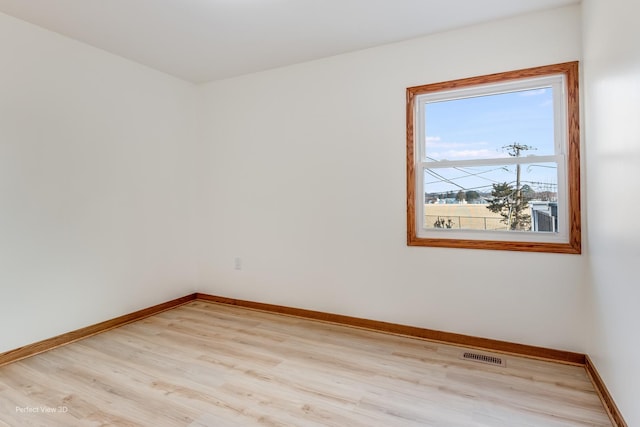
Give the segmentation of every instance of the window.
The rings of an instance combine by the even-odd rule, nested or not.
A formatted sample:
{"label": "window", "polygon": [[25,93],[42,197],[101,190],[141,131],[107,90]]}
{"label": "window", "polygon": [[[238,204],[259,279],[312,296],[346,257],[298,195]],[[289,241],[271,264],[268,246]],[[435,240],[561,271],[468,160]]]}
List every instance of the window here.
{"label": "window", "polygon": [[578,62],[571,62],[407,88],[407,245],[565,253],[581,253],[579,152]]}

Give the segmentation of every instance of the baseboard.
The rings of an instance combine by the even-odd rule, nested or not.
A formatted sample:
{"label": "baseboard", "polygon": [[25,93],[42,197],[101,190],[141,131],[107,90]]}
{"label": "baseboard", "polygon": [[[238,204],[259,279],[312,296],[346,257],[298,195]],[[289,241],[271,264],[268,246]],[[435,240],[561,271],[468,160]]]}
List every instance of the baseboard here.
{"label": "baseboard", "polygon": [[587,354],[585,357],[585,369],[601,399],[606,410],[609,416],[616,427],[628,427],[619,410],[600,375],[596,369],[594,363]]}
{"label": "baseboard", "polygon": [[47,339],[12,350],[0,354],[0,367],[7,364],[62,346],[124,325],[182,305],[196,299],[196,294],[192,294],[121,316]]}
{"label": "baseboard", "polygon": [[0,354],[0,366],[35,355],[54,348],[77,341],[176,307],[196,299],[281,314],[329,322],[349,326],[431,340],[446,343],[556,362],[585,366],[586,362],[585,355],[578,353],[465,335],[361,318],[297,308],[217,296],[201,293],[195,293],[131,313],[9,351]]}
{"label": "baseboard", "polygon": [[526,345],[453,333],[373,320],[290,307],[236,299],[199,293],[195,297],[201,300],[254,309],[270,312],[329,322],[349,326],[431,340],[445,343],[532,358],[556,362],[585,366],[585,355],[583,354],[566,351]]}

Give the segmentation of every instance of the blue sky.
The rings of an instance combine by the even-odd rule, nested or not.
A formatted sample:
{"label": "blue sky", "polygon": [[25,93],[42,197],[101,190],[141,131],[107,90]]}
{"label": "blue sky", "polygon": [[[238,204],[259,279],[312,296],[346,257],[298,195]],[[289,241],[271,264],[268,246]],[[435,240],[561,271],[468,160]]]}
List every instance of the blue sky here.
{"label": "blue sky", "polygon": [[[537,149],[521,153],[524,156],[554,155],[553,102],[552,88],[543,88],[502,94],[428,103],[426,107],[426,154],[431,161],[480,159],[509,157],[508,152],[502,147],[515,143],[532,146]],[[435,169],[425,176],[425,191],[457,191],[461,189],[490,189],[492,182],[515,182],[515,166],[503,167],[492,166],[486,167]],[[555,164],[543,164],[535,162],[521,167],[522,180],[534,187],[557,182]]]}

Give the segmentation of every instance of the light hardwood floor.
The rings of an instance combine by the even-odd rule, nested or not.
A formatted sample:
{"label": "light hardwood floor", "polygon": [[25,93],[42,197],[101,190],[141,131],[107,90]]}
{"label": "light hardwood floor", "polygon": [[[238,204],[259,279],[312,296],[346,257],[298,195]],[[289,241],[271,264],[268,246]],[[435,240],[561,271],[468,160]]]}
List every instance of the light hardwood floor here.
{"label": "light hardwood floor", "polygon": [[148,318],[0,368],[0,426],[40,426],[53,427],[92,426],[182,426],[195,427],[268,426],[434,426],[439,427],[502,426],[612,426],[583,367],[501,355],[507,367],[497,367],[460,359],[463,348],[431,342],[201,301],[195,301]]}

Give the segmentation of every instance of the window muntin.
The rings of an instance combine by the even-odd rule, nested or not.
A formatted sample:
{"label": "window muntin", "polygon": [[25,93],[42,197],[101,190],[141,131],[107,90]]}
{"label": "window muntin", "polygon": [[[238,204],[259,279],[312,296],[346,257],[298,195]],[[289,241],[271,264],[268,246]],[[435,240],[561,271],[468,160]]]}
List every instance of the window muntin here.
{"label": "window muntin", "polygon": [[480,247],[492,249],[522,250],[580,253],[579,183],[579,138],[577,106],[577,62],[550,66],[417,87],[408,89],[407,129],[408,213],[408,244],[421,246]]}

